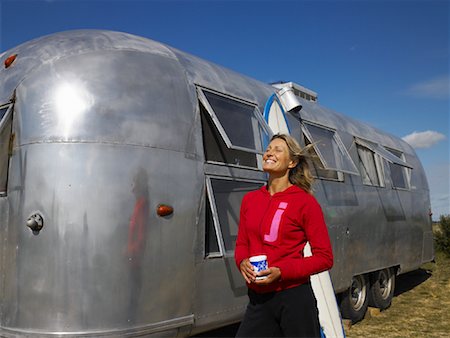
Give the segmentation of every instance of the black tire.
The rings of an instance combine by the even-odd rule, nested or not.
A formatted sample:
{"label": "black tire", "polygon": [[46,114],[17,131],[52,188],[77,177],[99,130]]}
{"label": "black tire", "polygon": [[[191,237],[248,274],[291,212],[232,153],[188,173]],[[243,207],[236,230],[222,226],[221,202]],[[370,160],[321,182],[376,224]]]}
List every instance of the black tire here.
{"label": "black tire", "polygon": [[371,284],[369,294],[369,305],[383,310],[387,309],[391,304],[394,293],[395,285],[395,273],[394,269],[384,269],[371,274]]}
{"label": "black tire", "polygon": [[346,291],[341,294],[340,308],[341,312],[341,316],[346,319],[350,319],[353,324],[363,319],[367,310],[368,306],[368,298],[369,286],[368,281],[366,276],[363,275],[353,276],[351,287]]}

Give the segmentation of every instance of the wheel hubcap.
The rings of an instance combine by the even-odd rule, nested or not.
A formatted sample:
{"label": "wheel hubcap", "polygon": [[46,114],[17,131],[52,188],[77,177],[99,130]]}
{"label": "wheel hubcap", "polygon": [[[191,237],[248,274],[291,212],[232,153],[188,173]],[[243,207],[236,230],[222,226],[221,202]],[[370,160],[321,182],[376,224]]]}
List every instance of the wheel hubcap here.
{"label": "wheel hubcap", "polygon": [[389,275],[386,271],[382,270],[379,275],[380,295],[381,295],[383,299],[387,299],[391,291],[392,285],[391,279]]}
{"label": "wheel hubcap", "polygon": [[353,280],[351,288],[351,296],[352,304],[353,308],[357,311],[361,309],[365,301],[366,295],[366,286],[362,279],[359,277],[355,277]]}

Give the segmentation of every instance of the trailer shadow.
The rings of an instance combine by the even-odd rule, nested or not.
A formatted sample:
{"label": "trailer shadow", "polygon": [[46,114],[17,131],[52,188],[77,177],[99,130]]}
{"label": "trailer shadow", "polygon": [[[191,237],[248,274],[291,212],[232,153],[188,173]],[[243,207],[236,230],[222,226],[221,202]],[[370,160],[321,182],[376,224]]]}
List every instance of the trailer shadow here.
{"label": "trailer shadow", "polygon": [[411,290],[428,280],[432,275],[431,271],[421,268],[398,276],[397,276],[395,288],[394,293],[394,297],[395,297]]}
{"label": "trailer shadow", "polygon": [[229,325],[210,331],[206,332],[193,336],[191,336],[191,338],[195,338],[200,337],[205,338],[226,337],[235,337],[236,334],[239,327],[240,323],[236,323],[234,324]]}

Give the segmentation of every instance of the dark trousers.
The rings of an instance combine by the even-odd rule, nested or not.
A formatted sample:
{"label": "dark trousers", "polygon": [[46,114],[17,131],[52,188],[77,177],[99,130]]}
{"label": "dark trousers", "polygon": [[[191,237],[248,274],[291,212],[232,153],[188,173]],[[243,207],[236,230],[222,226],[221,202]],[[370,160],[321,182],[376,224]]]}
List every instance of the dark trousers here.
{"label": "dark trousers", "polygon": [[277,292],[263,294],[259,294],[249,289],[249,303],[244,318],[235,337],[321,337],[316,301],[310,283],[296,287]]}

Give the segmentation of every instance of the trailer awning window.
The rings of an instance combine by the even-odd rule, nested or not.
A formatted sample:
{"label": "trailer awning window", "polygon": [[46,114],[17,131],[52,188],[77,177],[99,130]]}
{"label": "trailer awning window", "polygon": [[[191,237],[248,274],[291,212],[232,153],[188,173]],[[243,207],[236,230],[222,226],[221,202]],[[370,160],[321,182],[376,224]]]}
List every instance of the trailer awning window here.
{"label": "trailer awning window", "polygon": [[[248,192],[259,188],[265,183],[261,182],[252,182],[237,180],[231,180],[209,177],[206,182],[209,207],[210,205],[211,216],[207,218],[207,223],[214,222],[206,225],[206,237],[208,242],[213,244],[209,249],[219,250],[219,253],[209,252],[205,249],[205,254],[210,257],[227,255],[228,256],[233,255],[235,247],[235,242],[237,237],[240,212],[240,206],[244,195]],[[210,233],[214,231],[217,238],[217,248],[214,247],[214,236]]]}
{"label": "trailer awning window", "polygon": [[266,146],[271,135],[271,131],[265,122],[257,106],[247,102],[220,94],[198,87],[197,90],[199,99],[211,117],[220,134],[228,148],[261,154],[263,153]]}
{"label": "trailer awning window", "polygon": [[[382,159],[379,154],[375,153],[372,149],[356,141],[356,146],[357,152],[359,159],[359,166],[362,180],[364,185],[379,186],[384,187],[384,173]],[[372,143],[367,142],[368,145]]]}
{"label": "trailer awning window", "polygon": [[12,109],[13,105],[12,104],[8,104],[6,105],[0,106],[0,131],[3,130],[4,127],[10,117],[12,113]]}
{"label": "trailer awning window", "polygon": [[302,125],[302,129],[304,134],[313,146],[322,163],[323,163],[324,169],[333,170],[359,175],[359,171],[353,162],[349,154],[338,135],[334,130],[303,122]]}
{"label": "trailer awning window", "polygon": [[12,122],[12,104],[8,104],[10,105],[0,106],[0,196],[6,195],[7,187],[8,176],[9,160],[9,150],[11,134]]}
{"label": "trailer awning window", "polygon": [[[309,165],[313,170],[312,172],[313,176],[321,179],[337,181],[344,182],[344,177],[343,173],[335,170],[330,170],[324,169],[324,166],[316,152],[315,148],[310,148],[309,150],[310,156],[310,160]],[[304,134],[304,139],[305,145],[311,144],[308,138]]]}
{"label": "trailer awning window", "polygon": [[[406,166],[397,162],[389,162],[389,166],[391,175],[392,185],[395,188],[405,189],[409,189],[410,187],[411,166]],[[397,150],[385,148],[399,160],[399,162],[406,163],[404,160],[404,154]]]}
{"label": "trailer awning window", "polygon": [[399,153],[400,155],[398,156],[394,154],[394,151],[388,150],[382,146],[359,138],[355,138],[356,143],[365,147],[376,153],[391,163],[397,164],[404,167],[411,168],[413,167],[410,165],[401,158],[402,153],[400,151]]}
{"label": "trailer awning window", "polygon": [[206,162],[214,164],[226,164],[238,167],[247,168],[255,168],[262,169],[262,155],[235,149],[228,148],[213,122],[211,117],[201,103],[200,105],[200,110],[202,129],[203,142],[205,158]]}
{"label": "trailer awning window", "polygon": [[0,124],[2,120],[9,108],[10,107],[1,107],[0,110]]}

